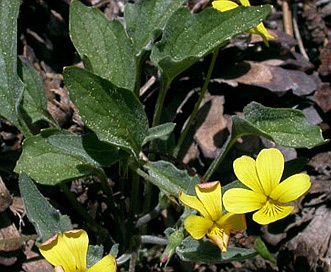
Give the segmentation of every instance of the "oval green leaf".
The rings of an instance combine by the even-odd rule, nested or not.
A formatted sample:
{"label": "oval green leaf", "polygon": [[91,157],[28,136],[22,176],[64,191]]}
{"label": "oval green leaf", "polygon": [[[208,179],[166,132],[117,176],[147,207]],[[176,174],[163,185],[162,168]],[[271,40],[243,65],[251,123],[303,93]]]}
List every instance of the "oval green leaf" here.
{"label": "oval green leaf", "polygon": [[143,145],[153,140],[158,139],[166,138],[171,133],[172,133],[176,125],[175,123],[172,123],[168,122],[170,123],[165,123],[155,127],[153,127],[148,130],[148,134],[144,140]]}
{"label": "oval green leaf", "polygon": [[171,163],[164,161],[158,161],[154,162],[148,162],[144,164],[144,168],[147,169],[148,173],[151,178],[150,181],[166,193],[177,197],[181,189],[188,194],[194,194],[194,188],[196,184],[199,184],[199,178],[196,176],[191,176],[184,170],[180,170]]}
{"label": "oval green leaf", "polygon": [[196,240],[190,237],[188,237],[183,240],[181,245],[177,248],[176,252],[182,261],[186,261],[204,263],[209,263],[213,264],[222,263],[251,258],[257,255],[256,251],[252,249],[240,248],[236,248],[228,247],[227,252],[221,252],[217,246],[206,239]]}
{"label": "oval green leaf", "polygon": [[128,3],[125,7],[124,16],[126,24],[126,30],[128,34],[131,37],[133,44],[136,57],[140,57],[144,51],[150,50],[152,43],[157,36],[164,27],[165,24],[169,18],[186,0],[140,0],[133,4]]}
{"label": "oval green leaf", "polygon": [[70,219],[67,215],[61,215],[59,211],[52,206],[39,191],[33,181],[23,172],[19,177],[19,187],[28,219],[34,226],[39,236],[37,243],[38,244],[48,239],[52,236],[57,233],[61,233],[73,229]]}
{"label": "oval green leaf", "polygon": [[[39,135],[33,136],[26,139],[23,144],[23,151],[14,170],[19,173],[24,172],[40,184],[49,185],[55,185],[61,182],[76,179],[85,176],[93,175],[104,176],[104,173],[99,162],[108,158],[108,166],[117,161],[117,149],[108,145],[107,147],[102,143],[97,144],[96,137],[90,136],[78,136],[68,132],[55,129],[47,129],[42,131]],[[94,148],[99,150],[99,155],[92,151],[91,156],[91,144],[95,144]],[[100,159],[101,156],[105,158]]]}
{"label": "oval green leaf", "polygon": [[282,146],[296,148],[312,148],[316,146],[321,145],[328,141],[323,138],[320,127],[308,123],[304,115],[300,110],[285,108],[274,108],[266,107],[256,102],[252,102],[244,108],[244,118],[234,117],[233,120],[233,133],[232,137],[236,137],[251,134],[262,136],[267,138]]}
{"label": "oval green leaf", "polygon": [[24,135],[29,135],[30,133],[27,127],[25,127],[23,117],[22,117],[19,109],[24,90],[24,87],[22,82],[17,75],[17,19],[21,2],[20,0],[15,0],[11,1],[0,1],[0,26],[1,24],[0,33],[0,106],[1,110],[0,115],[18,127]]}
{"label": "oval green leaf", "polygon": [[127,35],[121,22],[117,20],[110,20],[96,8],[87,7],[79,1],[73,1],[70,5],[70,12],[69,27],[70,35],[76,49],[83,60],[87,57],[90,65],[94,73],[108,80],[118,87],[127,89],[133,91],[135,85],[136,73],[136,67],[132,45]]}
{"label": "oval green leaf", "polygon": [[271,11],[271,7],[269,5],[250,7],[239,7],[226,12],[220,12],[213,8],[208,8],[201,12],[193,15],[187,8],[181,8],[174,12],[166,24],[161,41],[155,44],[152,49],[151,60],[161,69],[163,76],[170,80],[194,63],[228,41],[233,37],[259,24]]}
{"label": "oval green leaf", "polygon": [[65,84],[74,103],[78,107],[80,116],[81,116],[86,126],[90,128],[97,135],[100,140],[117,146],[125,150],[130,150],[137,158],[141,148],[142,144],[147,134],[148,128],[148,119],[141,104],[135,95],[130,91],[126,89],[121,89],[116,87],[108,81],[97,76],[83,69],[75,67],[67,67],[63,73]]}

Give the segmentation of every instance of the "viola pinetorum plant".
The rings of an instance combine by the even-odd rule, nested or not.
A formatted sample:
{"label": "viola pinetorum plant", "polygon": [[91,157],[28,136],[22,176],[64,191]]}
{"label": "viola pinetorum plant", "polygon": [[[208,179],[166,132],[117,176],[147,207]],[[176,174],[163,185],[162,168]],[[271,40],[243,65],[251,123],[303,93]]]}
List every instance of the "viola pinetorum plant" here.
{"label": "viola pinetorum plant", "polygon": [[[294,210],[290,203],[306,193],[310,186],[309,175],[296,174],[281,181],[284,168],[284,158],[278,149],[263,149],[256,159],[244,156],[234,161],[234,172],[243,185],[239,188],[222,184],[218,181],[200,184],[200,179],[174,164],[182,160],[188,152],[185,140],[195,138],[197,114],[205,97],[215,67],[231,39],[245,32],[261,35],[266,46],[272,37],[262,23],[272,10],[271,5],[250,6],[249,0],[239,0],[240,5],[230,0],[213,1],[212,6],[194,14],[186,4],[188,0],[152,0],[118,1],[126,3],[121,18],[110,19],[103,13],[105,5],[86,6],[81,0],[61,1],[69,4],[69,32],[64,37],[70,37],[76,52],[72,60],[80,58],[82,64],[65,67],[61,75],[54,77],[54,84],[60,88],[70,109],[65,124],[48,112],[49,101],[44,86],[54,86],[45,82],[53,77],[41,77],[27,56],[21,58],[17,57],[18,25],[21,0],[1,0],[0,7],[1,38],[0,46],[0,118],[8,121],[20,131],[17,143],[24,139],[14,156],[8,156],[9,165],[1,164],[1,173],[18,178],[19,193],[24,202],[27,218],[34,226],[38,238],[35,242],[44,258],[53,265],[58,272],[92,271],[133,271],[144,262],[140,257],[150,260],[160,255],[151,249],[150,243],[167,247],[160,261],[166,265],[175,253],[178,261],[216,264],[254,257],[257,253],[255,249],[231,246],[230,232],[246,231],[245,213],[254,212],[253,219],[260,224],[269,224],[287,216]],[[203,178],[209,181],[238,139],[246,135],[264,137],[277,145],[292,148],[313,148],[325,143],[320,127],[309,124],[301,110],[289,108],[269,108],[252,100],[243,109],[243,115],[231,115],[231,132],[220,152],[207,168]],[[179,85],[189,88],[168,99],[168,91],[184,81],[182,76],[196,83],[205,80],[191,98],[192,84]],[[181,215],[168,207],[177,206],[176,197],[187,207]],[[58,210],[53,207],[44,194],[49,191],[54,195]],[[191,68],[202,61],[210,67],[204,72]],[[155,229],[155,216],[164,221],[164,229]],[[89,236],[98,246],[89,245],[88,234],[81,229],[72,230],[76,227],[89,230]],[[52,190],[43,190],[44,186],[52,186]],[[199,80],[194,79],[196,72],[200,73]],[[83,186],[72,186],[76,181]],[[184,121],[175,125],[174,120]],[[260,50],[269,50],[262,45]],[[67,201],[59,203],[65,197]]]}

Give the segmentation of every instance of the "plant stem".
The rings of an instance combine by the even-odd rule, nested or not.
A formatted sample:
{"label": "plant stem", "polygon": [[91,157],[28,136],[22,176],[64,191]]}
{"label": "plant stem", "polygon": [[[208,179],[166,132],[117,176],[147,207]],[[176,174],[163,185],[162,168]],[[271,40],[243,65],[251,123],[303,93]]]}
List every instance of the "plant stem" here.
{"label": "plant stem", "polygon": [[140,56],[135,58],[136,68],[136,74],[134,90],[135,95],[139,98],[139,94],[141,81],[141,75],[142,61],[144,58],[144,57],[140,55]]}
{"label": "plant stem", "polygon": [[204,83],[198,100],[196,103],[192,112],[189,119],[180,135],[180,136],[175,149],[174,150],[174,157],[177,157],[179,153],[181,147],[184,141],[191,126],[195,119],[202,101],[204,97],[208,87],[210,80],[216,61],[218,54],[219,50],[218,48],[212,52],[212,57]]}
{"label": "plant stem", "polygon": [[208,181],[214,173],[219,166],[230,149],[237,140],[237,139],[241,137],[241,135],[233,136],[231,134],[223,145],[218,155],[211,164],[204,175],[203,178],[205,181]]}
{"label": "plant stem", "polygon": [[137,252],[133,252],[131,253],[131,257],[130,259],[128,272],[134,272],[135,270],[136,265],[137,261]]}
{"label": "plant stem", "polygon": [[98,175],[100,181],[104,192],[107,196],[107,205],[109,206],[109,210],[112,211],[112,216],[115,223],[116,234],[118,235],[118,242],[122,245],[125,240],[125,239],[124,235],[119,235],[124,233],[122,230],[120,217],[118,213],[117,209],[115,205],[115,201],[113,196],[113,192],[111,187],[109,185],[107,177],[104,175]]}
{"label": "plant stem", "polygon": [[141,243],[146,244],[148,243],[149,244],[163,245],[167,245],[168,242],[167,239],[158,237],[151,235],[141,235],[140,240],[141,238]]}
{"label": "plant stem", "polygon": [[[152,127],[158,126],[160,123],[161,116],[165,99],[168,89],[171,83],[171,80],[168,80],[163,77],[161,77],[161,84],[160,89],[157,100],[156,104],[155,109],[153,120]],[[153,142],[155,142],[154,140]]]}
{"label": "plant stem", "polygon": [[135,227],[138,228],[146,224],[154,218],[159,215],[162,208],[162,207],[159,202],[154,209],[148,213],[144,215],[138,219],[136,224]]}
{"label": "plant stem", "polygon": [[[159,93],[156,104],[155,109],[153,120],[152,127],[158,126],[160,124],[161,116],[165,99],[168,89],[171,83],[171,80],[166,79],[163,77],[161,77],[161,84]],[[151,208],[152,188],[153,188],[151,184],[150,183],[146,183],[144,201],[144,208],[143,210],[146,214]],[[155,140],[151,142],[150,147],[151,150],[156,150],[157,141]],[[155,158],[150,158],[153,159]]]}
{"label": "plant stem", "polygon": [[136,215],[138,214],[139,200],[140,195],[139,191],[140,187],[139,175],[134,171],[131,171],[132,175],[133,175],[132,180],[131,199],[130,203],[130,207],[128,221],[128,233],[130,238],[133,234],[132,231],[134,228],[135,227],[133,223]]}

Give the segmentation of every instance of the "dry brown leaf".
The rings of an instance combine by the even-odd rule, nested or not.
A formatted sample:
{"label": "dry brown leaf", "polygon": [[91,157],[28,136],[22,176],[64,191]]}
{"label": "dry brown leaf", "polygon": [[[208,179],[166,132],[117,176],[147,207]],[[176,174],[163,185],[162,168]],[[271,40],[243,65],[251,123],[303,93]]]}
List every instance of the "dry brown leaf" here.
{"label": "dry brown leaf", "polygon": [[319,66],[318,71],[322,76],[327,76],[331,75],[331,42],[329,42],[326,46],[321,49],[320,56],[321,65]]}
{"label": "dry brown leaf", "polygon": [[307,95],[313,92],[318,87],[315,81],[312,77],[301,71],[289,70],[279,67],[271,66],[264,64],[249,61],[245,61],[228,69],[228,73],[221,79],[219,81],[227,83],[232,86],[236,86],[238,83],[243,84],[256,86],[264,88],[276,93],[281,94],[287,91],[292,90],[295,95]]}
{"label": "dry brown leaf", "polygon": [[196,144],[193,143],[190,147],[189,151],[186,155],[183,160],[186,163],[197,158],[199,150],[202,152],[204,157],[212,159],[216,157],[222,144],[224,140],[224,135],[222,132],[227,126],[227,122],[223,115],[224,96],[218,96],[206,95],[202,102],[202,106],[201,106],[197,115],[196,122],[196,132],[194,137]]}
{"label": "dry brown leaf", "polygon": [[314,94],[314,98],[319,107],[323,110],[324,113],[326,113],[330,111],[331,109],[331,91],[330,84],[328,83],[322,83]]}

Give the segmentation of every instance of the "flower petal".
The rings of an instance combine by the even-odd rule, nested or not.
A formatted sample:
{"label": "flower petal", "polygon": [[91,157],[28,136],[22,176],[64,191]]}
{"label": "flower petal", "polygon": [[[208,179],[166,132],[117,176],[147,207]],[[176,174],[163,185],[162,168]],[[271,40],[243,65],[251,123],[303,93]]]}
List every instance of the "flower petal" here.
{"label": "flower petal", "polygon": [[187,206],[198,211],[203,217],[209,218],[210,216],[208,212],[200,200],[195,196],[191,196],[186,194],[182,191],[180,191],[179,196],[180,201]]}
{"label": "flower petal", "polygon": [[219,1],[213,1],[212,4],[213,8],[214,8],[222,12],[230,10],[238,7],[239,5],[232,1],[225,0],[221,0]]}
{"label": "flower petal", "polygon": [[63,234],[63,238],[67,245],[67,246],[74,256],[75,258],[76,263],[76,267],[78,271],[84,271],[86,268],[86,259],[89,240],[88,241],[88,236],[85,230],[71,230],[73,231],[68,231]]}
{"label": "flower petal", "polygon": [[248,0],[239,0],[242,5],[245,6],[251,6]]}
{"label": "flower petal", "polygon": [[108,255],[104,257],[90,268],[86,271],[89,272],[115,272],[116,270],[116,263],[115,259],[112,255]]}
{"label": "flower petal", "polygon": [[228,231],[227,233],[229,234],[226,234],[224,230],[214,225],[207,234],[208,238],[217,245],[222,252],[226,252],[227,250],[227,246],[230,236]]}
{"label": "flower petal", "polygon": [[282,154],[279,150],[274,148],[264,149],[258,154],[256,161],[256,167],[259,179],[263,188],[265,196],[269,196],[274,188],[279,184],[283,172],[284,166],[284,158]]}
{"label": "flower petal", "polygon": [[245,228],[247,228],[245,216],[244,214],[238,214],[228,213],[224,215],[223,215],[221,219],[217,221],[217,225],[218,225],[225,230],[225,231],[230,233],[231,231],[236,230],[242,231],[247,229]]}
{"label": "flower petal", "polygon": [[248,32],[252,34],[256,34],[261,36],[263,40],[263,42],[267,45],[265,46],[269,46],[268,39],[274,39],[274,36],[271,35],[264,26],[264,25],[265,24],[261,23],[256,26],[256,27],[249,30]]}
{"label": "flower petal", "polygon": [[253,220],[258,223],[262,225],[265,225],[276,221],[284,218],[290,214],[293,211],[294,207],[271,203],[269,200],[262,208],[253,214]]}
{"label": "flower petal", "polygon": [[72,252],[68,247],[67,244],[61,235],[57,234],[39,246],[39,250],[43,257],[50,263],[55,267],[60,266],[62,267],[64,271],[76,271],[76,262],[75,257]]}
{"label": "flower petal", "polygon": [[210,220],[206,218],[199,216],[193,215],[189,215],[186,219],[184,223],[184,226],[187,231],[194,239],[198,240],[202,238],[208,233],[209,229],[213,226],[213,222]]}
{"label": "flower petal", "polygon": [[273,200],[278,201],[282,203],[286,203],[291,202],[297,199],[309,190],[310,186],[311,186],[310,179],[309,175],[305,174],[295,174],[283,181],[278,185],[276,187],[271,193],[270,196]]}
{"label": "flower petal", "polygon": [[254,159],[250,157],[246,156],[242,156],[234,161],[233,166],[235,174],[240,182],[242,183],[249,188],[258,193],[263,193],[263,189],[261,185],[257,174],[256,167],[256,163]]}
{"label": "flower petal", "polygon": [[239,188],[233,188],[235,189],[230,189],[225,192],[223,198],[223,204],[226,210],[233,213],[237,214],[241,214],[254,211],[255,210],[262,208],[266,201],[267,201],[267,197],[264,195],[250,190]]}
{"label": "flower petal", "polygon": [[222,199],[221,186],[219,181],[214,181],[216,182],[211,182],[200,184],[195,187],[197,196],[205,208],[208,212],[212,221],[216,221],[220,218],[222,217]]}

